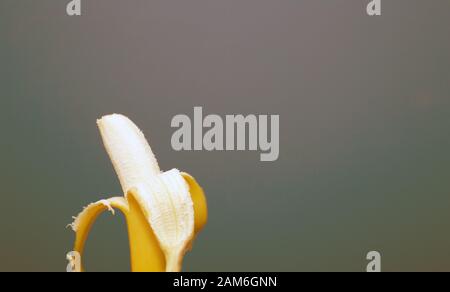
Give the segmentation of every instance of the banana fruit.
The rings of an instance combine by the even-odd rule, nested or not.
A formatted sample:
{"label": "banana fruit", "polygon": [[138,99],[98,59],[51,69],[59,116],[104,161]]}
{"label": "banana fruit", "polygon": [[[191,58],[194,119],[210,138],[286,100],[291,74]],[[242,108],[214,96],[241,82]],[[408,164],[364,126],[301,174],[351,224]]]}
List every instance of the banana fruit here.
{"label": "banana fruit", "polygon": [[202,189],[197,183],[193,177],[176,169],[165,172],[161,172],[157,161],[145,137],[135,124],[125,116],[114,114],[98,119],[98,124],[104,144],[120,181],[124,196],[116,197],[90,204],[76,217],[74,222],[70,225],[76,233],[74,251],[82,255],[87,238],[92,226],[99,215],[105,211],[111,211],[114,215],[114,209],[120,210],[125,216],[127,223],[130,246],[131,270],[138,272],[151,271],[160,272],[164,271],[171,272],[181,271],[182,261],[185,254],[191,247],[193,240],[206,224],[208,214],[205,196]]}

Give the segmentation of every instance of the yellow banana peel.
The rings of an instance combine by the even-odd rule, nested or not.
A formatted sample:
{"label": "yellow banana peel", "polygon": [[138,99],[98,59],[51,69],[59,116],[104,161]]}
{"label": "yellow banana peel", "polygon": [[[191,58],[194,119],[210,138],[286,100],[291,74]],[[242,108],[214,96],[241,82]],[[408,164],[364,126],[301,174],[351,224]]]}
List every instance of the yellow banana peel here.
{"label": "yellow banana peel", "polygon": [[163,173],[159,167],[156,159],[145,137],[135,124],[123,115],[114,114],[101,118],[98,123],[104,144],[120,181],[125,196],[115,197],[90,204],[76,217],[74,222],[70,225],[76,233],[74,251],[82,256],[86,241],[91,228],[99,215],[106,211],[120,210],[124,215],[127,223],[130,249],[131,269],[135,272],[176,272],[181,271],[183,258],[186,252],[190,250],[193,240],[206,224],[208,215],[206,200],[203,190],[192,176],[174,169]]}

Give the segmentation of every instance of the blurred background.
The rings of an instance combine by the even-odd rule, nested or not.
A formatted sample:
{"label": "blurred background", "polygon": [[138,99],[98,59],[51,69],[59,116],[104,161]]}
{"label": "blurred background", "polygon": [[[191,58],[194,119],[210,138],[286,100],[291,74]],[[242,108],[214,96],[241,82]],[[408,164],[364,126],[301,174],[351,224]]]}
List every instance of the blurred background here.
{"label": "blurred background", "polygon": [[[122,112],[134,120],[146,134],[163,170],[177,167],[194,175],[206,190],[210,213],[209,224],[184,262],[186,271],[365,271],[367,252],[377,249],[382,255],[382,270],[387,271],[450,271],[450,265],[450,16],[450,2],[446,0],[423,1],[413,0],[382,1],[382,17],[368,17],[365,9],[369,1],[273,0],[131,0],[82,0],[83,17],[67,17],[65,11],[68,0],[1,0],[0,5],[0,227],[0,271],[64,271],[67,264],[65,256],[72,248],[74,233],[65,227],[88,203],[113,195],[121,195],[119,185],[96,128],[96,119],[105,114]],[[260,162],[258,152],[174,152],[170,146],[172,116],[182,113],[192,116],[194,106],[203,106],[205,114],[280,114],[280,159],[275,162]],[[85,262],[89,271],[126,271],[130,269],[126,226],[121,215],[104,214],[96,224],[87,244]]]}

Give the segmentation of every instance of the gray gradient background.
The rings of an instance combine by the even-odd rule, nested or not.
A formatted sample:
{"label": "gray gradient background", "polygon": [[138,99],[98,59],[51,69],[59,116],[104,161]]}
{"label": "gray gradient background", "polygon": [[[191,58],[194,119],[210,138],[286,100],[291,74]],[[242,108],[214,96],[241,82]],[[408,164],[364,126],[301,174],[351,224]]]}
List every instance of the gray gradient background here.
{"label": "gray gradient background", "polygon": [[[127,1],[111,0],[83,0],[84,17],[65,17],[66,0],[0,0],[0,181],[0,271],[64,271],[66,264],[65,255],[71,248],[74,235],[66,226],[86,203],[120,193],[118,182],[100,141],[95,122],[103,114],[118,112],[128,115],[145,131],[163,169],[175,167],[191,172],[205,188],[209,200],[210,220],[185,262],[186,271],[364,271],[366,263],[365,256],[370,249],[382,252],[384,271],[450,270],[450,32],[450,0],[383,0],[383,17],[368,17],[365,13],[366,0],[188,0]],[[170,118],[179,113],[192,114],[193,106],[203,106],[206,114],[280,114],[281,158],[275,163],[261,163],[257,152],[173,152],[170,145]],[[129,270],[127,235],[123,217],[104,214],[96,225],[88,242],[86,260],[89,271]]]}

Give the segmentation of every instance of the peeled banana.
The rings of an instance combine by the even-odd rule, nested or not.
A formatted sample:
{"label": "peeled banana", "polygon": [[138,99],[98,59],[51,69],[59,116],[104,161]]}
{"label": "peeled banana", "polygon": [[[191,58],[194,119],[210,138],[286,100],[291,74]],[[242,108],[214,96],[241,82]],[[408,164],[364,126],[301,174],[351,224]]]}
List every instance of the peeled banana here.
{"label": "peeled banana", "polygon": [[76,217],[74,222],[70,225],[76,233],[74,251],[82,255],[86,240],[93,224],[101,213],[110,210],[114,215],[114,209],[118,209],[125,215],[128,229],[130,248],[131,270],[137,272],[177,272],[181,270],[184,255],[191,248],[193,240],[206,224],[208,215],[205,195],[202,189],[193,177],[176,169],[164,172],[160,170],[158,163],[147,141],[142,133],[133,122],[123,115],[114,114],[102,118],[97,122],[105,146],[119,179],[124,195],[120,197],[115,197],[90,204]]}

